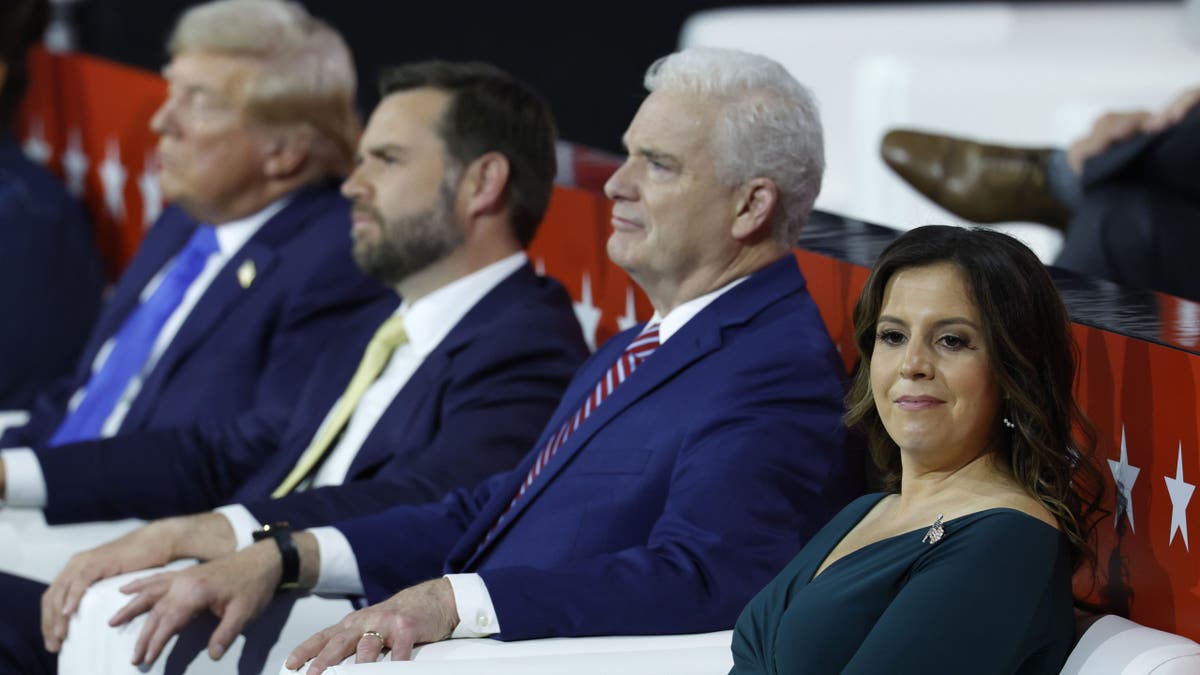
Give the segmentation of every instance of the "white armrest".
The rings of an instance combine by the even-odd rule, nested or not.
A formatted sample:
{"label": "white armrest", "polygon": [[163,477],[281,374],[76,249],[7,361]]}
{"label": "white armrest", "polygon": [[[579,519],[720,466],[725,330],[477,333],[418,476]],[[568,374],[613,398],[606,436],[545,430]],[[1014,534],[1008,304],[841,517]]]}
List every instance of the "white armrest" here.
{"label": "white armrest", "polygon": [[9,428],[13,428],[23,426],[27,423],[30,417],[29,412],[22,410],[0,410],[0,435]]}
{"label": "white armrest", "polygon": [[0,541],[6,542],[0,549],[0,571],[25,577],[49,584],[61,570],[73,554],[101,545],[124,535],[141,526],[145,521],[132,519],[61,525],[47,525],[41,509],[8,506],[0,510]]}
{"label": "white armrest", "polygon": [[1200,672],[1200,644],[1181,636],[1149,628],[1115,615],[1106,615],[1094,623],[1083,635],[1069,656],[1060,675],[1194,675]]}
{"label": "white armrest", "polygon": [[[558,675],[565,672],[583,675],[607,675],[613,673],[624,675],[725,675],[733,665],[730,647],[732,630],[705,634],[658,636],[620,636],[577,638],[561,638],[508,642],[486,639],[445,641],[418,648],[412,662],[383,662],[372,664],[338,666],[327,671],[333,675],[417,675],[436,672],[440,675],[476,675],[481,672],[497,675]],[[281,674],[293,673],[282,669]]]}

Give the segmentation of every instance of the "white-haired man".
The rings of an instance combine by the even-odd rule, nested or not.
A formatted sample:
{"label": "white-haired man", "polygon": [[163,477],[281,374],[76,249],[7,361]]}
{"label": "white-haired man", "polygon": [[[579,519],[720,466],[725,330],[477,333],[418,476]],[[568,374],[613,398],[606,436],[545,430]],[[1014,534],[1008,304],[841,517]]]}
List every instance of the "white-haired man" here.
{"label": "white-haired man", "polygon": [[[657,312],[650,322],[611,339],[579,370],[541,437],[517,468],[423,506],[401,506],[296,535],[300,585],[318,592],[362,595],[375,604],[305,641],[288,660],[293,668],[314,657],[315,673],[353,654],[373,661],[383,647],[406,659],[413,645],[452,637],[493,635],[501,639],[608,634],[695,632],[730,628],[742,606],[857,489],[858,460],[848,456],[841,419],[843,380],[840,363],[790,251],[818,191],[823,163],[819,120],[811,96],[777,64],[759,56],[720,50],[689,50],[658,61],[645,78],[650,93],[625,135],[630,156],[606,187],[615,203],[608,252],[645,289]],[[169,638],[206,607],[222,618],[209,643],[210,654],[221,654],[248,621],[269,604],[281,578],[281,556],[272,545],[256,544],[226,558],[125,586],[135,597],[114,618],[119,624],[147,611],[134,661],[153,660]]]}

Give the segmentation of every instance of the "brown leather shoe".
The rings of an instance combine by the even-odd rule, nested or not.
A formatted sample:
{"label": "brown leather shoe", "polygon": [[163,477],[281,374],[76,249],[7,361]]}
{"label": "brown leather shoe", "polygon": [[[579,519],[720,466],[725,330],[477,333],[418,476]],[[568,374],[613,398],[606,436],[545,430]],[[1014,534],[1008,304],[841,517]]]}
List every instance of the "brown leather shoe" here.
{"label": "brown leather shoe", "polygon": [[957,216],[978,223],[1021,221],[1042,223],[1065,230],[1071,213],[1049,192],[1045,170],[1051,149],[1020,148],[984,144],[968,140],[907,130],[893,130],[886,134],[881,145],[881,155],[886,164],[902,178],[925,196]]}

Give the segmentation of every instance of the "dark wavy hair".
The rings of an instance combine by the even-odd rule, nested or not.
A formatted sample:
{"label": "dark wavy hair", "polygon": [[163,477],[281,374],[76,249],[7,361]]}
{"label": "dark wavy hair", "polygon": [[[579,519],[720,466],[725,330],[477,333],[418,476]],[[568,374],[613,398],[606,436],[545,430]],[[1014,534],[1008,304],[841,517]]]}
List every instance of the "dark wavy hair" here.
{"label": "dark wavy hair", "polygon": [[990,230],[928,225],[904,233],[882,252],[869,277],[854,311],[855,341],[862,359],[848,395],[845,423],[865,434],[873,460],[882,472],[886,489],[899,490],[900,466],[899,449],[884,427],[874,403],[870,379],[870,364],[876,340],[876,326],[888,282],[900,270],[950,262],[962,271],[970,297],[978,308],[991,369],[1001,391],[1001,415],[1012,422],[1015,428],[1002,427],[997,452],[1018,483],[1051,513],[1073,548],[1075,564],[1095,562],[1095,552],[1089,541],[1097,519],[1107,512],[1100,507],[1104,487],[1094,459],[1095,429],[1080,409],[1073,394],[1078,354],[1067,311],[1046,269],[1026,246],[1009,236]]}

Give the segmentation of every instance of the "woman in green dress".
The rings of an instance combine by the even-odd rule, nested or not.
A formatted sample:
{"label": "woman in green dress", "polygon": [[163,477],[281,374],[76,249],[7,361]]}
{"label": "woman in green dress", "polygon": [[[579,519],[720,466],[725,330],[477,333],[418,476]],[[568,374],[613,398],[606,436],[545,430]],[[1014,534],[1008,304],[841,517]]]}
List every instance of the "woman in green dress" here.
{"label": "woman in green dress", "polygon": [[848,399],[847,424],[864,432],[888,491],[854,500],[805,546],[792,563],[749,603],[737,623],[733,642],[734,674],[922,674],[945,673],[1047,675],[1058,673],[1074,641],[1071,572],[1091,555],[1087,539],[1097,514],[1102,483],[1091,459],[1092,433],[1072,394],[1076,352],[1066,311],[1046,270],[1025,246],[1005,234],[932,225],[904,233],[880,256],[855,310],[855,338],[862,359]]}

